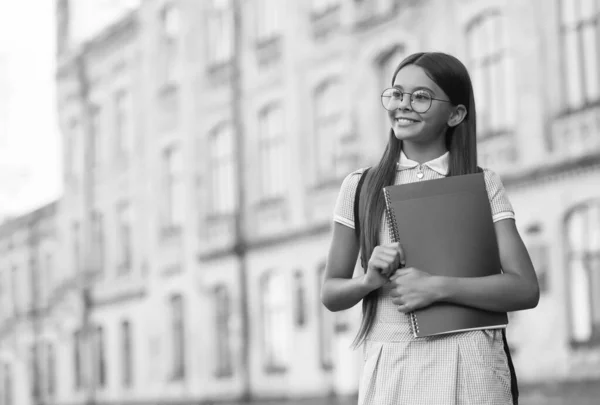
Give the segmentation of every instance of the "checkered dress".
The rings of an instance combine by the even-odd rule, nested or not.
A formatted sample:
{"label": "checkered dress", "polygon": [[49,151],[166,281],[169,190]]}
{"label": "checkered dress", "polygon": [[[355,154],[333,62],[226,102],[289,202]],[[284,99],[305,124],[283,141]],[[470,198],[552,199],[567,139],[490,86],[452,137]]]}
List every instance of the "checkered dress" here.
{"label": "checkered dress", "polygon": [[[364,343],[364,362],[359,389],[359,405],[503,405],[512,404],[510,372],[504,350],[501,330],[474,331],[434,337],[414,338],[411,332],[408,316],[398,311],[389,294],[391,287],[385,285],[379,294],[377,311],[373,326]],[[447,171],[448,158],[447,154],[435,160],[422,165],[401,156],[395,182],[399,184],[442,178]],[[335,207],[334,220],[354,229],[354,215],[353,210],[354,196],[362,169],[345,177]],[[494,221],[514,217],[514,213],[498,174],[486,169],[484,175]],[[391,243],[386,221],[382,219],[380,244]]]}

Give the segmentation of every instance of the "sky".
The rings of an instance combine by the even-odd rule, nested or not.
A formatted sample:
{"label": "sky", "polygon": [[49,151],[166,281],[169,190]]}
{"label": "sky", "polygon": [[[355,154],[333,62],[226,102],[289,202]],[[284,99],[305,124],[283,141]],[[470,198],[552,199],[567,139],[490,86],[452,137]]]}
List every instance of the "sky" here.
{"label": "sky", "polygon": [[24,214],[55,199],[61,194],[60,142],[55,99],[54,0],[0,0],[0,217]]}
{"label": "sky", "polygon": [[[4,217],[24,214],[59,198],[62,193],[62,150],[55,97],[56,92],[55,77],[55,0],[0,0],[0,222]],[[96,33],[113,20],[125,9],[139,5],[140,0],[72,0],[72,33],[74,42],[79,42]]]}

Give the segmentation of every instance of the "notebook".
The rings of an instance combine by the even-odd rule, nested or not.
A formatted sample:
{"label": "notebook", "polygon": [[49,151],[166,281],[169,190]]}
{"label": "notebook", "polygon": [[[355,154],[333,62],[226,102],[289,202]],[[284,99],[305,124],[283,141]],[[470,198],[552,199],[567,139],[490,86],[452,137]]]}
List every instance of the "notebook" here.
{"label": "notebook", "polygon": [[[492,216],[483,173],[471,174],[385,187],[386,215],[392,239],[401,243],[406,256],[406,267],[415,267],[431,274],[458,277],[480,277],[501,273],[501,266]],[[506,312],[495,312],[449,303],[436,303],[428,307],[409,313],[413,335],[421,337],[474,330],[506,328],[508,321]]]}

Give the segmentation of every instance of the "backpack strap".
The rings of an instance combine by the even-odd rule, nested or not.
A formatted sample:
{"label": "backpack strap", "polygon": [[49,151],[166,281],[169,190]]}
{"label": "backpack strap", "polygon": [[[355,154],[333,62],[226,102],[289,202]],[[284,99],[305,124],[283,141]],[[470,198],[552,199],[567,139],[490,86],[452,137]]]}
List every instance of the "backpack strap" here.
{"label": "backpack strap", "polygon": [[[354,203],[354,217],[355,233],[356,237],[360,242],[360,223],[361,223],[359,215],[360,215],[359,203],[362,186],[367,173],[370,168],[366,168],[360,176],[360,177],[355,194]],[[362,254],[361,256],[361,264],[363,268],[365,267],[363,261]]]}

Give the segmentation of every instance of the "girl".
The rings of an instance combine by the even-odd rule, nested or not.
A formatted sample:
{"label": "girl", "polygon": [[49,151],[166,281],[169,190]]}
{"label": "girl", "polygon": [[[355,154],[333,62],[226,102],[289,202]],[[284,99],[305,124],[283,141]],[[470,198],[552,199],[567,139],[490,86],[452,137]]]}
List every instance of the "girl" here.
{"label": "girl", "polygon": [[[475,278],[441,277],[428,274],[427,269],[403,268],[405,257],[400,244],[391,242],[384,215],[385,204],[382,189],[386,186],[479,172],[476,159],[476,115],[472,85],[466,67],[455,57],[441,53],[418,53],[409,56],[397,67],[392,79],[392,87],[382,92],[382,103],[388,112],[391,128],[388,144],[379,163],[365,174],[360,200],[359,220],[355,219],[353,210],[357,186],[364,170],[359,170],[347,176],[343,182],[335,207],[333,233],[322,291],[322,302],[331,311],[346,310],[363,300],[363,319],[355,343],[364,345],[364,363],[359,389],[359,405],[451,405],[516,404],[518,395],[502,330],[473,331],[418,339],[412,336],[407,313],[439,301],[443,301],[495,311],[509,312],[536,307],[539,299],[538,283],[531,261],[515,225],[514,213],[499,176],[490,170],[483,170],[494,222],[503,272],[497,275]],[[353,278],[353,272],[360,249],[364,275]],[[354,224],[361,229],[357,239]]]}

